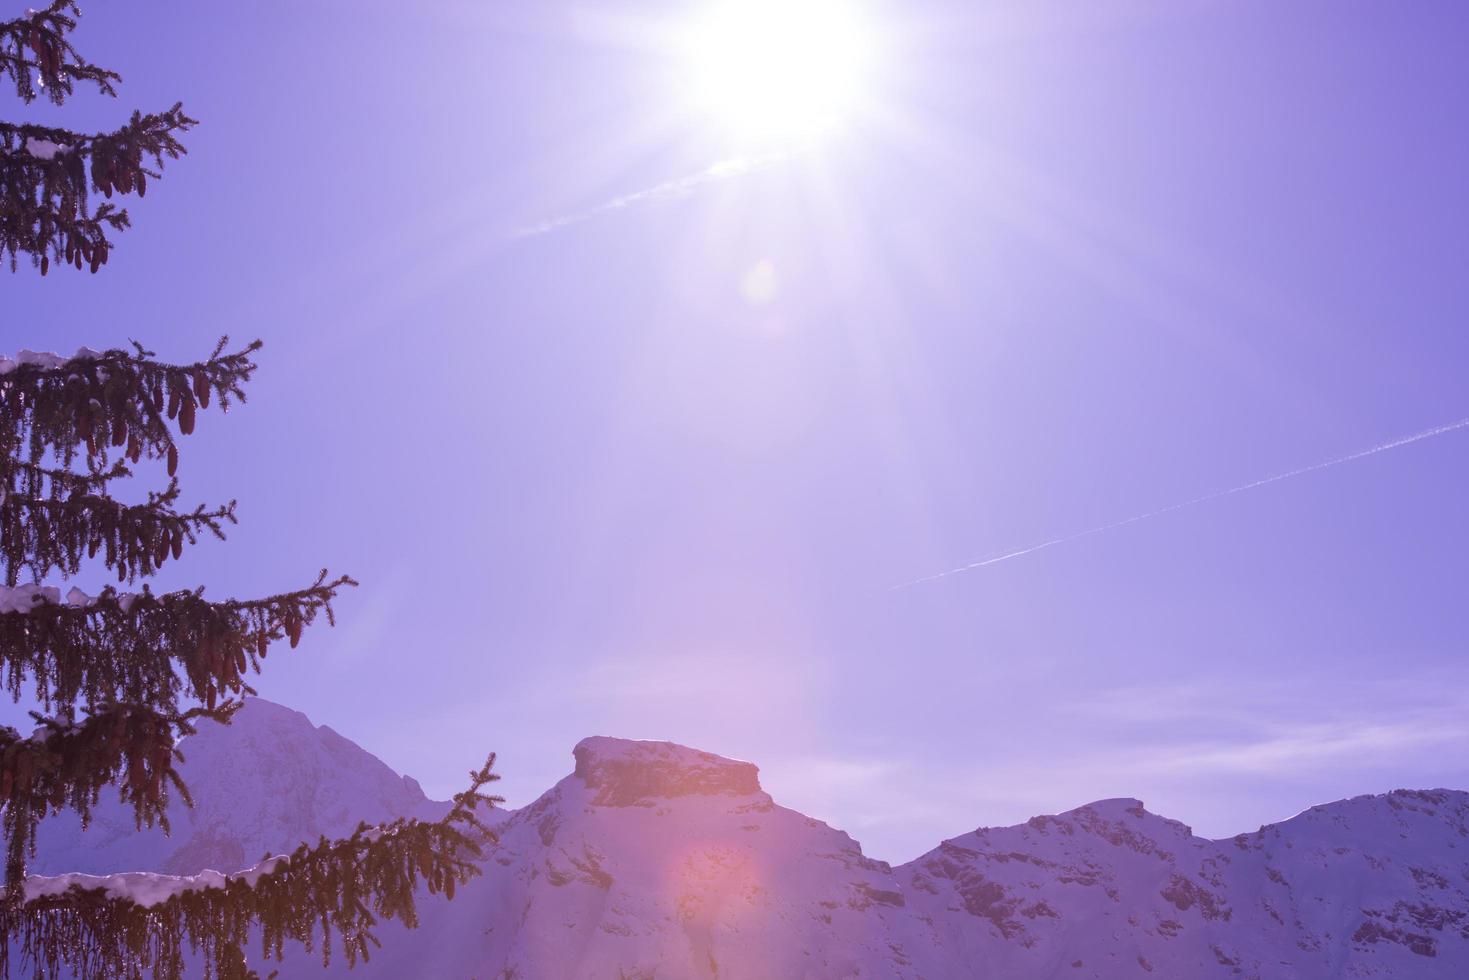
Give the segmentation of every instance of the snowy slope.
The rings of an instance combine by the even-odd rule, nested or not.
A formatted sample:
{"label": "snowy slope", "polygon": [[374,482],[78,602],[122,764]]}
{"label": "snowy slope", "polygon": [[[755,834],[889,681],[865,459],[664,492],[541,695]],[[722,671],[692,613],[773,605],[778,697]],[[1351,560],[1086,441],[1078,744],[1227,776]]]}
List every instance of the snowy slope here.
{"label": "snowy slope", "polygon": [[1183,825],[1149,813],[1135,800],[1109,800],[1053,817],[1035,817],[1024,826],[978,831],[950,841],[899,870],[913,913],[937,924],[955,976],[1112,978],[1134,976],[1208,978],[1469,977],[1469,794],[1400,792],[1325,805],[1258,832],[1218,842],[1197,838]]}
{"label": "snowy slope", "polygon": [[928,944],[908,942],[912,926],[896,878],[887,864],[865,858],[856,842],[838,830],[777,805],[759,787],[756,767],[670,744],[592,738],[575,747],[576,771],[505,825],[489,881],[468,892],[489,931],[476,962],[482,977],[554,977],[576,980],[609,977],[916,977],[928,972],[914,965]]}
{"label": "snowy slope", "polygon": [[330,728],[314,726],[305,715],[262,699],[249,699],[227,728],[208,721],[179,745],[187,760],[179,769],[198,806],[191,811],[175,800],[169,812],[173,835],[135,830],[133,813],[106,792],[88,831],[69,812],[42,823],[38,836],[38,858],[30,870],[38,875],[76,871],[96,874],[140,870],[189,875],[206,868],[229,871],[252,865],[266,855],[287,853],[303,841],[348,835],[360,819],[374,823],[406,816],[436,818],[447,811],[447,804],[429,802],[415,780],[395,774],[388,766]]}
{"label": "snowy slope", "polygon": [[[1129,800],[1105,801],[1017,826],[965,833],[898,869],[868,858],[848,835],[776,804],[760,787],[755,766],[667,743],[590,738],[575,746],[575,770],[530,806],[507,815],[481,877],[450,903],[428,902],[419,931],[383,928],[384,949],[351,976],[473,978],[480,980],[768,980],[772,978],[927,978],[937,980],[1028,980],[1119,978],[1306,980],[1366,977],[1439,979],[1469,977],[1469,793],[1404,792],[1332,803],[1252,834],[1211,842]],[[112,870],[145,866],[193,872],[209,860],[285,849],[284,837],[340,832],[362,818],[441,812],[408,782],[350,743],[287,710],[255,701],[232,729],[198,735],[188,774],[202,805],[174,849],[114,841],[104,858],[90,856],[91,835],[47,835],[45,868]],[[322,977],[307,955],[289,958],[281,977]]]}

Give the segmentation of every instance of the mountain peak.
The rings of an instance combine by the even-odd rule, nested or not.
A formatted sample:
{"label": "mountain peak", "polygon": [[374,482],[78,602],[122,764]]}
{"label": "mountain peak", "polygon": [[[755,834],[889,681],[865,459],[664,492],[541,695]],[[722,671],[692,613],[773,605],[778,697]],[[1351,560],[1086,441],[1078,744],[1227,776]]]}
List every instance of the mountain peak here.
{"label": "mountain peak", "polygon": [[1026,826],[1044,832],[1052,825],[1061,828],[1064,833],[1083,832],[1106,839],[1115,843],[1124,838],[1130,841],[1147,841],[1150,845],[1168,841],[1179,843],[1195,840],[1191,828],[1184,823],[1150,812],[1141,800],[1134,798],[1111,798],[1090,803],[1058,815],[1033,817]]}
{"label": "mountain peak", "polygon": [[241,706],[234,715],[231,723],[235,726],[237,731],[244,728],[292,728],[316,731],[318,727],[302,712],[263,698],[253,696],[244,698]]}
{"label": "mountain peak", "polygon": [[33,867],[38,873],[136,871],[194,874],[207,868],[227,872],[245,868],[265,854],[287,853],[301,842],[348,835],[360,820],[378,824],[405,816],[438,819],[450,805],[427,800],[418,784],[399,775],[379,759],[325,725],[318,726],[302,712],[259,698],[249,698],[226,726],[206,721],[178,744],[184,758],[178,769],[198,805],[190,809],[176,796],[168,806],[172,835],[157,827],[138,833],[132,808],[108,794],[97,807],[89,829],[70,811],[44,823],[39,830],[41,852]]}
{"label": "mountain peak", "polygon": [[761,793],[757,767],[751,763],[729,759],[669,742],[630,740],[599,736],[583,739],[573,750],[576,765],[573,775],[596,793],[594,804],[605,806],[631,806],[650,805],[655,800],[685,796],[752,795]]}

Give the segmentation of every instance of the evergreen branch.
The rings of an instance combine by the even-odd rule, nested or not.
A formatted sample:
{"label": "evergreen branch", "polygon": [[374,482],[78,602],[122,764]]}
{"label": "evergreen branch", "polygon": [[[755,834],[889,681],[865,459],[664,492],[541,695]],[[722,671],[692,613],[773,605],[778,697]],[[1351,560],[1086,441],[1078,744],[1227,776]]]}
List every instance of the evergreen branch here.
{"label": "evergreen branch", "polygon": [[311,587],[255,600],[212,602],[203,599],[203,589],[155,595],[145,586],[141,594],[121,594],[109,587],[97,598],[78,596],[63,605],[58,589],[21,588],[0,591],[0,597],[9,596],[0,613],[0,670],[4,670],[3,687],[16,701],[28,692],[48,711],[55,704],[97,706],[112,703],[140,704],[165,713],[178,713],[180,696],[191,697],[211,708],[226,697],[254,693],[242,678],[251,670],[258,672],[270,645],[284,639],[295,648],[304,629],[323,614],[334,625],[332,602],[343,588],[358,584],[347,575],[329,581],[324,570]]}
{"label": "evergreen branch", "polygon": [[204,717],[226,725],[242,702],[226,701],[213,711],[197,707],[181,714],[164,714],[136,704],[103,704],[81,723],[50,718],[31,712],[39,727],[28,739],[9,727],[0,728],[0,802],[3,806],[3,830],[7,840],[6,885],[14,899],[25,876],[25,862],[35,854],[35,829],[41,820],[65,807],[78,812],[85,829],[103,788],[118,783],[122,801],[133,805],[137,828],[160,826],[167,833],[168,786],[176,788],[186,805],[193,803],[173,763],[183,760],[175,745],[177,739],[194,732],[193,721]]}
{"label": "evergreen branch", "polygon": [[119,74],[88,64],[65,37],[76,27],[76,17],[81,16],[76,0],[54,0],[46,9],[0,23],[0,76],[8,75],[15,84],[17,96],[29,103],[36,98],[35,76],[39,76],[42,88],[54,104],[60,104],[73,93],[75,82],[95,83],[103,94],[116,96],[113,83],[121,81]]}
{"label": "evergreen branch", "polygon": [[[471,773],[471,788],[455,796],[454,808],[439,822],[402,819],[372,829],[362,823],[349,838],[301,846],[290,856],[270,858],[253,868],[230,876],[208,871],[190,878],[143,874],[96,877],[81,875],[26,879],[23,903],[0,909],[0,929],[13,938],[25,966],[39,980],[74,976],[83,980],[116,976],[168,978],[183,976],[186,950],[203,954],[206,977],[237,980],[256,977],[242,954],[253,930],[259,929],[264,958],[282,960],[285,941],[302,942],[309,952],[319,940],[324,964],[329,962],[335,933],[350,966],[379,943],[372,931],[380,919],[397,919],[410,929],[419,925],[415,893],[421,884],[452,899],[457,888],[482,872],[476,861],[497,837],[477,816],[480,803],[492,807],[504,801],[482,791],[496,779],[493,754],[482,769]],[[9,969],[10,947],[0,945],[0,969]]]}
{"label": "evergreen branch", "polygon": [[[0,257],[9,252],[11,273],[19,270],[19,254],[30,254],[32,264],[46,276],[53,261],[63,261],[79,270],[85,265],[95,273],[106,261],[114,244],[107,231],[124,231],[131,227],[131,218],[126,210],[105,201],[88,214],[35,206],[27,201],[11,202],[0,192]],[[3,179],[3,162],[0,162],[0,179]]]}
{"label": "evergreen branch", "polygon": [[162,113],[134,113],[126,125],[112,133],[88,134],[33,124],[0,123],[0,252],[9,252],[13,268],[22,252],[45,274],[53,261],[64,261],[80,269],[87,264],[94,274],[106,262],[112,245],[106,230],[122,230],[130,224],[127,213],[105,203],[93,209],[88,205],[92,191],[111,199],[114,193],[145,196],[149,179],[159,179],[166,159],[177,159],[187,152],[177,136],[197,124],[177,104]]}
{"label": "evergreen branch", "polygon": [[209,358],[192,364],[173,364],[156,361],[153,353],[136,344],[133,351],[115,349],[99,354],[84,352],[67,360],[39,355],[20,356],[16,362],[0,358],[0,452],[38,465],[48,454],[63,466],[70,466],[82,447],[92,469],[106,465],[112,448],[135,462],[142,458],[167,459],[169,475],[177,471],[178,453],[170,422],[184,435],[193,432],[198,411],[217,399],[220,409],[227,412],[233,400],[245,401],[244,384],[250,380],[257,366],[252,357],[263,346],[259,339],[237,351],[225,353],[229,338],[222,338]]}
{"label": "evergreen branch", "polygon": [[50,468],[15,459],[0,458],[0,505],[11,493],[26,497],[47,497],[53,500],[59,500],[77,494],[89,494],[103,492],[110,481],[131,477],[132,472],[119,460],[109,470],[81,473],[63,469]]}
{"label": "evergreen branch", "polygon": [[84,557],[91,558],[102,549],[106,566],[116,572],[119,583],[154,574],[170,556],[180,558],[185,542],[193,546],[204,529],[223,541],[225,523],[236,523],[235,502],[210,511],[201,505],[191,512],[180,513],[173,509],[180,492],[176,477],[162,493],[150,493],[146,504],[125,505],[106,496],[77,492],[61,499],[8,494],[0,505],[0,560],[5,563],[6,585],[15,586],[22,569],[29,569],[38,581],[57,569],[65,576],[76,575]]}
{"label": "evergreen branch", "polygon": [[187,154],[186,148],[174,137],[175,132],[186,131],[198,122],[182,114],[181,102],[164,112],[144,114],[135,111],[127,124],[115,131],[92,133],[34,123],[12,123],[0,121],[0,138],[5,138],[7,148],[13,147],[35,160],[46,160],[50,148],[26,147],[32,140],[56,145],[55,152],[81,151],[84,155],[99,151],[108,153],[117,152],[119,147],[137,147],[142,156],[154,158],[155,165],[162,165],[162,158],[175,159]]}

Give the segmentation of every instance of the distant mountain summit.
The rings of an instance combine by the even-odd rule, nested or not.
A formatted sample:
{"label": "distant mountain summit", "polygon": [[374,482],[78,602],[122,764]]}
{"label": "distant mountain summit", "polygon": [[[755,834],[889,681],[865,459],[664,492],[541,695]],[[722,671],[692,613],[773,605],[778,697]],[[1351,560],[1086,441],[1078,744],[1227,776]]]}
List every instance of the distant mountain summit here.
{"label": "distant mountain summit", "polygon": [[137,833],[132,808],[119,805],[114,793],[105,790],[91,827],[84,832],[73,815],[65,814],[41,823],[34,874],[52,874],[74,871],[93,873],[135,869],[189,875],[205,868],[228,871],[250,866],[267,854],[289,853],[300,842],[348,835],[361,819],[373,824],[409,815],[433,819],[447,812],[448,804],[429,801],[415,780],[397,774],[383,762],[328,727],[314,725],[304,714],[254,697],[246,702],[228,727],[206,721],[179,745],[186,758],[179,770],[198,805],[192,811],[176,800],[168,812],[173,834],[167,837],[159,830]]}
{"label": "distant mountain summit", "polygon": [[[756,766],[669,743],[596,737],[574,747],[575,770],[531,805],[506,815],[484,871],[453,903],[427,902],[420,930],[382,929],[383,949],[350,976],[504,980],[737,980],[871,978],[921,980],[1115,980],[1119,978],[1309,980],[1364,977],[1441,980],[1469,978],[1469,794],[1443,790],[1362,797],[1314,808],[1286,822],[1220,842],[1196,838],[1186,825],[1149,813],[1137,799],[1107,800],[1014,827],[975,830],[897,868],[866,857],[849,835],[775,803],[761,788]],[[105,871],[144,868],[178,871],[241,865],[307,837],[345,832],[358,820],[443,813],[416,786],[340,736],[289,710],[254,700],[231,728],[203,731],[189,742],[186,771],[200,810],[177,818],[175,838],[137,841],[129,822],[44,835],[44,869]],[[281,977],[321,977],[314,955],[298,951],[285,964]]]}
{"label": "distant mountain summit", "polygon": [[987,964],[953,976],[1037,977],[1300,978],[1374,977],[1433,978],[1469,977],[1469,793],[1403,791],[1316,807],[1289,821],[1220,842],[1198,838],[1184,825],[1149,813],[1137,800],[1111,800],[1010,828],[979,830],[947,842],[899,870],[914,914],[932,923],[939,942],[956,963]]}

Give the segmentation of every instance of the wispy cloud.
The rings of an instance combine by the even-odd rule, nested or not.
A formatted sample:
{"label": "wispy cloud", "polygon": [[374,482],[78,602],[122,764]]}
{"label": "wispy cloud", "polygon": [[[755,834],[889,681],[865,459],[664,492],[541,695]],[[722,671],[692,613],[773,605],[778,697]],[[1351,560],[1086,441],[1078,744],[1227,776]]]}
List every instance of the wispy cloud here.
{"label": "wispy cloud", "polygon": [[557,231],[636,206],[684,197],[707,185],[753,174],[785,162],[793,157],[798,149],[789,149],[757,155],[744,155],[721,161],[701,171],[638,191],[616,197],[596,206],[562,215],[518,230],[511,235],[512,240],[536,237]]}
{"label": "wispy cloud", "polygon": [[991,555],[946,571],[893,586],[891,591],[903,590],[980,569],[1108,532],[1199,505],[1372,456],[1460,430],[1469,428],[1469,417],[1351,453],[1227,489],[1207,494],[1131,517],[1013,550]]}
{"label": "wispy cloud", "polygon": [[1469,688],[1464,677],[1434,672],[1369,683],[1310,681],[1313,690],[1304,696],[1299,685],[1277,678],[1248,682],[1111,690],[1073,707],[1079,716],[1109,726],[1132,725],[1149,745],[1116,754],[1108,767],[1116,771],[1165,776],[1234,773],[1287,777],[1295,773],[1341,767],[1358,770],[1377,765],[1390,765],[1434,747],[1469,744]]}
{"label": "wispy cloud", "polygon": [[1469,771],[1451,760],[1469,758],[1469,670],[1404,673],[1394,679],[1327,679],[1288,675],[1217,679],[1211,683],[1138,685],[1103,689],[1054,706],[1043,725],[1025,729],[987,727],[977,718],[969,764],[896,746],[876,756],[802,755],[765,760],[766,784],[778,801],[850,831],[877,857],[903,860],[976,826],[999,826],[1117,796],[1140,796],[1156,811],[1192,824],[1205,834],[1230,835],[1288,816],[1303,806],[1401,785],[1426,787]]}
{"label": "wispy cloud", "polygon": [[788,756],[775,755],[761,761],[761,783],[777,802],[851,834],[869,855],[888,860],[911,857],[934,846],[943,837],[961,831],[973,822],[978,811],[960,785],[946,775],[929,771],[912,759],[895,755],[851,757],[797,752]]}

